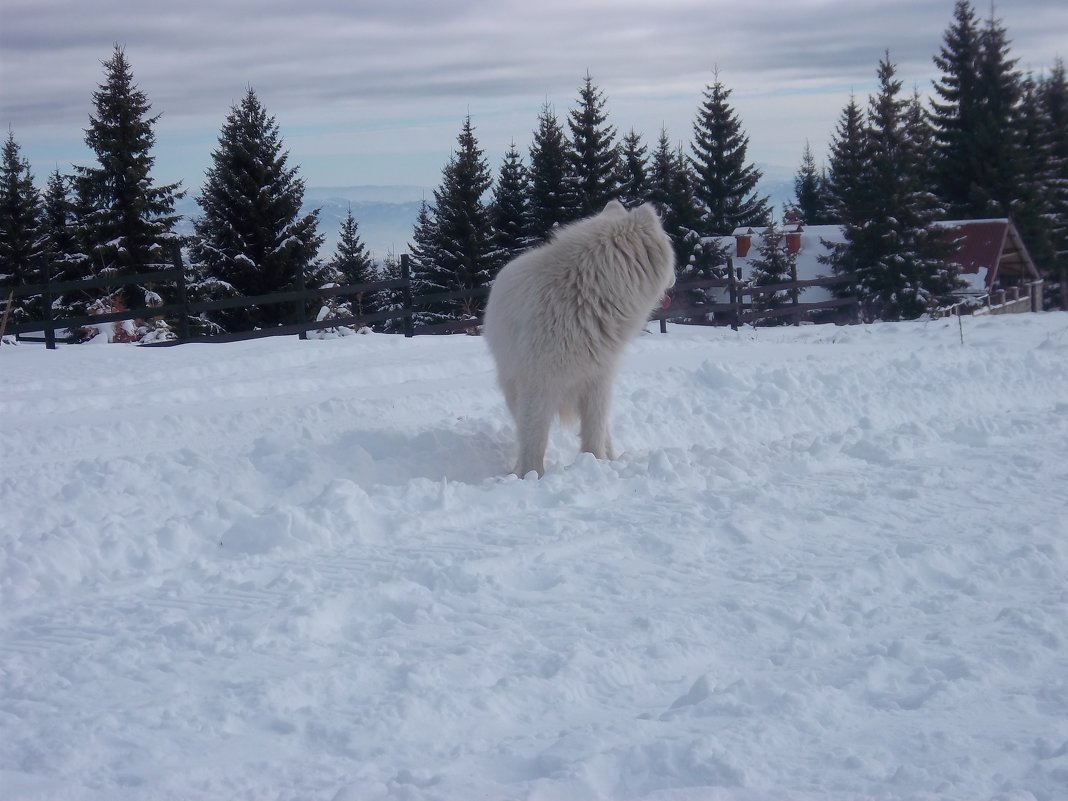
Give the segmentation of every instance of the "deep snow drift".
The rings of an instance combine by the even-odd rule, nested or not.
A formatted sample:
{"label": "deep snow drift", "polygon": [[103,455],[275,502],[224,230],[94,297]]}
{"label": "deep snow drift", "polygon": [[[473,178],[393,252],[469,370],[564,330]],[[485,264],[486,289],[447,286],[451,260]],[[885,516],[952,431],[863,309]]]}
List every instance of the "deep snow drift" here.
{"label": "deep snow drift", "polygon": [[543,481],[506,479],[514,435],[479,338],[360,336],[328,341],[280,339],[223,346],[0,347],[0,797],[7,799],[659,799],[1068,799],[1068,313],[965,319],[963,346],[956,321],[732,331],[677,327],[638,338],[624,361],[613,417],[618,462],[579,457],[573,432],[555,431]]}

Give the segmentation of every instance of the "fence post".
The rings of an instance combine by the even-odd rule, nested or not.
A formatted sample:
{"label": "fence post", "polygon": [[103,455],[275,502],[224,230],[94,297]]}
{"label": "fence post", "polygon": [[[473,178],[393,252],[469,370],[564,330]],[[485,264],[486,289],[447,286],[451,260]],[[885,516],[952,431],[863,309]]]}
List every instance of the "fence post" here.
{"label": "fence post", "polygon": [[[307,323],[307,311],[306,300],[303,296],[297,299],[296,320],[297,324],[303,324]],[[306,279],[304,266],[301,264],[297,274],[297,285],[298,291],[302,293],[306,291]],[[308,340],[307,331],[301,331],[298,335],[299,340]]]}
{"label": "fence post", "polygon": [[795,308],[795,312],[793,316],[795,326],[799,326],[801,321],[802,313],[797,307],[799,306],[799,289],[796,285],[798,279],[797,275],[796,260],[791,260],[790,267],[790,280],[794,285],[791,290],[791,298],[792,304]]}
{"label": "fence post", "polygon": [[46,345],[46,349],[56,350],[55,328],[53,324],[54,316],[54,310],[53,306],[54,300],[53,294],[51,289],[52,279],[52,273],[51,266],[49,263],[46,275],[46,290],[44,296],[45,341]]}
{"label": "fence post", "polygon": [[413,295],[411,285],[411,276],[409,254],[403,253],[400,258],[401,274],[401,278],[404,283],[402,290],[402,298],[403,308],[407,313],[404,319],[404,336],[410,338],[414,336],[413,301]]}
{"label": "fence post", "polygon": [[179,333],[179,339],[183,341],[190,339],[189,318],[189,308],[184,267],[180,246],[176,242],[173,248],[172,259],[174,266],[178,271],[176,285],[177,301],[182,306],[178,323]]}
{"label": "fence post", "polygon": [[737,331],[740,323],[741,315],[741,294],[738,287],[735,272],[733,257],[727,257],[728,280],[729,300],[734,309],[732,316],[731,327],[733,331]]}

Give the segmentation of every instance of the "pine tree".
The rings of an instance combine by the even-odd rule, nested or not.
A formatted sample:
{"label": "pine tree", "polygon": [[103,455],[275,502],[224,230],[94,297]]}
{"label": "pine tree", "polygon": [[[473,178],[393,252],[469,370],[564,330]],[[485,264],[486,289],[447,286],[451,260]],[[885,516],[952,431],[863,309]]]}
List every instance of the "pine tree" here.
{"label": "pine tree", "polygon": [[529,176],[518,149],[513,141],[505,155],[493,193],[493,197],[489,208],[494,250],[497,254],[497,261],[493,269],[493,277],[507,263],[534,244],[535,240],[531,233],[532,223],[531,218]]}
{"label": "pine tree", "polygon": [[763,224],[769,214],[768,198],[757,195],[754,191],[762,173],[746,160],[748,137],[742,130],[741,124],[728,102],[731,92],[718,80],[706,89],[702,105],[694,125],[693,157],[692,161],[697,179],[696,193],[706,209],[702,235],[728,235],[739,226]]}
{"label": "pine tree", "polygon": [[936,193],[937,175],[929,157],[935,146],[934,130],[932,126],[930,113],[924,105],[918,87],[914,87],[913,93],[905,108],[903,124],[906,136],[912,144],[912,148],[922,155],[916,167],[916,179],[919,185]]}
{"label": "pine tree", "polygon": [[[373,261],[359,235],[357,222],[350,207],[340,229],[338,243],[333,257],[327,264],[330,280],[342,285],[355,285],[373,282],[378,279]],[[378,311],[378,298],[376,292],[363,292],[351,297],[347,303],[348,311],[353,315],[359,316],[372,314]]]}
{"label": "pine tree", "polygon": [[[796,262],[796,255],[789,252],[784,241],[784,230],[772,218],[762,232],[756,258],[751,260],[752,274],[752,282],[754,286],[763,287],[786,283],[792,281]],[[789,292],[778,291],[772,293],[755,295],[753,303],[758,310],[767,310],[781,308],[790,298]],[[777,325],[785,322],[785,318],[778,317],[765,320],[763,325]]]}
{"label": "pine tree", "polygon": [[[13,133],[9,131],[0,156],[0,291],[0,309],[6,307],[7,297],[11,289],[43,283],[45,276],[42,270],[42,260],[44,248],[41,220],[41,199],[34,183],[28,160],[23,158]],[[13,314],[16,321],[42,319],[43,311],[42,295],[15,300]]]}
{"label": "pine tree", "polygon": [[[157,186],[150,177],[156,159],[150,154],[155,142],[154,126],[160,115],[148,116],[151,108],[146,96],[134,83],[131,67],[122,48],[116,45],[112,58],[104,62],[105,79],[93,96],[94,110],[85,137],[86,143],[96,156],[98,167],[76,167],[79,218],[84,246],[93,271],[114,270],[129,274],[169,268],[176,241],[173,230],[180,217],[174,211],[175,202],[185,195],[179,183]],[[144,302],[136,286],[126,286],[123,291],[126,303],[134,307]]]}
{"label": "pine tree", "polygon": [[550,104],[544,104],[538,119],[538,127],[534,134],[530,150],[530,202],[532,221],[532,235],[541,243],[550,237],[554,227],[573,221],[577,216],[574,188],[570,170],[569,145]]}
{"label": "pine tree", "polygon": [[1068,309],[1068,81],[1063,60],[1058,59],[1051,72],[1042,83],[1040,91],[1042,104],[1049,127],[1051,188],[1052,198],[1051,236],[1054,255],[1049,271],[1057,284],[1047,287],[1047,297],[1056,297],[1059,293],[1059,302],[1062,309]]}
{"label": "pine tree", "polygon": [[[657,207],[665,230],[671,239],[675,255],[676,277],[680,280],[723,277],[727,258],[726,250],[720,247],[714,238],[701,236],[699,232],[703,216],[703,209],[695,191],[695,179],[688,159],[680,146],[672,149],[666,130],[662,129],[651,161],[649,179],[649,201]],[[699,306],[710,302],[710,293],[706,290],[689,290],[683,295],[675,294],[678,300],[688,305]],[[706,317],[697,316],[693,321],[704,322]]]}
{"label": "pine tree", "polygon": [[[192,253],[208,295],[258,296],[318,283],[316,256],[323,239],[317,231],[319,210],[301,216],[305,184],[290,165],[275,119],[268,114],[251,87],[239,103],[233,106],[223,125],[203,189],[197,201],[204,214],[196,221]],[[257,307],[219,312],[215,319],[228,331],[272,326],[292,321],[292,305],[273,304]]]}
{"label": "pine tree", "polygon": [[696,251],[700,241],[698,230],[701,224],[702,210],[694,188],[694,178],[688,161],[679,149],[673,149],[666,129],[662,129],[650,163],[648,201],[656,206],[661,217],[664,229],[671,239],[676,259],[676,273],[680,278],[695,271]]}
{"label": "pine tree", "polygon": [[832,223],[826,205],[828,196],[824,184],[823,176],[817,169],[815,160],[809,143],[806,141],[800,167],[794,179],[795,204],[804,222],[810,225],[823,225]]}
{"label": "pine tree", "polygon": [[865,207],[867,191],[865,183],[865,173],[867,162],[863,114],[855,97],[851,96],[849,101],[842,111],[830,148],[830,162],[826,182],[828,222],[841,224],[856,223],[866,218],[868,211]]}
{"label": "pine tree", "polygon": [[623,139],[620,148],[619,200],[629,209],[638,206],[646,201],[649,190],[648,166],[646,158],[647,148],[643,143],[640,135],[632,129]]}
{"label": "pine tree", "polygon": [[[500,258],[494,248],[489,213],[482,199],[492,182],[490,170],[476,139],[470,117],[467,117],[458,137],[458,147],[443,170],[441,186],[434,192],[435,202],[432,209],[425,207],[418,226],[426,226],[425,240],[413,254],[413,281],[418,295],[488,286]],[[480,315],[485,302],[484,298],[466,298],[429,304],[423,317],[426,322],[457,318],[463,315]],[[417,242],[421,236],[417,227]]]}
{"label": "pine tree", "polygon": [[1009,42],[1006,31],[999,20],[994,17],[992,12],[980,34],[979,88],[983,113],[972,133],[978,148],[977,165],[979,169],[974,184],[971,201],[971,209],[979,216],[1007,216],[1011,212],[1017,178],[1017,156],[1019,149],[1014,122],[1017,116],[1020,97],[1020,74],[1014,70],[1016,60],[1009,57]]}
{"label": "pine tree", "polygon": [[[380,264],[376,266],[376,280],[385,281],[398,280],[402,278],[400,260],[394,251],[390,248]],[[392,289],[381,292],[378,302],[379,312],[399,312],[404,308],[403,289]],[[402,333],[405,329],[405,320],[400,317],[384,320],[376,326],[377,330],[386,333]]]}
{"label": "pine tree", "polygon": [[1012,207],[1017,179],[1018,146],[1014,125],[1020,94],[1020,76],[1014,69],[1016,61],[1010,57],[1006,30],[992,12],[985,25],[979,26],[969,0],[958,0],[955,6],[954,22],[946,32],[941,52],[934,61],[944,74],[934,88],[940,100],[934,101],[932,119],[936,144],[935,163],[939,195],[947,205],[951,217],[970,218],[1008,215]]}
{"label": "pine tree", "polygon": [[569,113],[568,124],[571,134],[571,146],[569,154],[576,195],[576,217],[580,218],[599,213],[609,201],[618,198],[619,154],[615,144],[616,130],[607,123],[606,102],[601,91],[594,86],[591,76],[587,74],[579,94],[578,106]]}
{"label": "pine tree", "polygon": [[893,320],[914,318],[931,308],[958,284],[956,273],[947,262],[951,251],[936,223],[945,211],[922,181],[922,143],[911,138],[908,117],[909,101],[900,99],[901,83],[887,53],[878,68],[879,92],[870,98],[865,136],[867,160],[862,184],[866,189],[859,200],[865,216],[847,221],[843,228],[845,242],[835,248],[829,260],[836,272],[852,275],[854,279],[847,291],[859,298],[865,319]]}
{"label": "pine tree", "polygon": [[[57,168],[50,176],[43,198],[42,221],[42,232],[44,239],[43,265],[52,281],[63,282],[83,279],[89,275],[90,267],[89,257],[82,250],[74,203],[71,197],[71,177],[62,175]],[[66,292],[53,299],[54,316],[58,318],[83,316],[86,312],[87,301],[83,292]]]}
{"label": "pine tree", "polygon": [[1054,171],[1054,144],[1051,139],[1052,128],[1048,114],[1040,96],[1040,90],[1032,76],[1028,75],[1021,81],[1021,99],[1012,126],[1016,137],[1017,149],[1014,159],[1016,178],[1011,209],[1011,216],[1035,263],[1046,269],[1054,263],[1055,255],[1056,181]]}
{"label": "pine tree", "polygon": [[979,27],[970,0],[956,0],[953,21],[945,33],[943,44],[934,62],[943,75],[933,86],[938,99],[932,101],[935,144],[933,155],[939,195],[947,205],[950,216],[962,218],[973,215],[973,187],[978,177],[980,153],[974,136],[982,116],[982,98],[979,83],[980,41]]}

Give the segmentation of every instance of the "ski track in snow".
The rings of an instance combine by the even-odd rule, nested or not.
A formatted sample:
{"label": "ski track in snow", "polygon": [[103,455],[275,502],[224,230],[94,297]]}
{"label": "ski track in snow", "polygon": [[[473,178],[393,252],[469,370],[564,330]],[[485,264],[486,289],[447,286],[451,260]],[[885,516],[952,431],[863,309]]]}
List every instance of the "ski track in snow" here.
{"label": "ski track in snow", "polygon": [[574,432],[554,430],[543,481],[508,478],[513,436],[483,343],[472,337],[360,337],[314,342],[280,339],[223,346],[4,348],[0,410],[0,797],[7,799],[624,799],[754,801],[769,799],[1066,799],[1068,787],[1068,314],[966,319],[963,347],[953,322],[742,331],[683,328],[640,337],[628,352],[617,388],[612,427],[623,457],[609,464],[578,454]]}

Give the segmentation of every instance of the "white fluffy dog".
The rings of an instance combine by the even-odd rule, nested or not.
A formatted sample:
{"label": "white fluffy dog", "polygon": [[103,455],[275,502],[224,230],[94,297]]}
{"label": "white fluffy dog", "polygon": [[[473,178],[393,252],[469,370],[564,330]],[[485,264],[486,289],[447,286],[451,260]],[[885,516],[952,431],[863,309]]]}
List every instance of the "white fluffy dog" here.
{"label": "white fluffy dog", "polygon": [[517,257],[501,270],[488,297],[483,332],[496,362],[499,382],[518,430],[519,454],[515,472],[522,477],[535,470],[540,478],[553,417],[580,421],[581,449],[600,459],[615,459],[608,424],[613,379],[625,345],[641,330],[654,307],[674,281],[674,253],[654,208],[646,205],[630,211],[614,200],[600,213],[559,229],[548,242]]}

